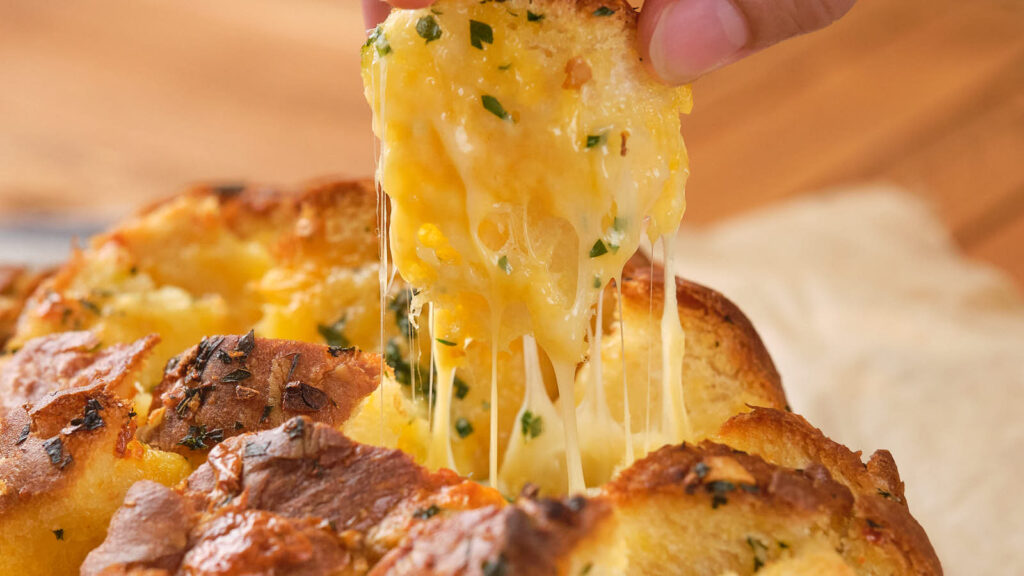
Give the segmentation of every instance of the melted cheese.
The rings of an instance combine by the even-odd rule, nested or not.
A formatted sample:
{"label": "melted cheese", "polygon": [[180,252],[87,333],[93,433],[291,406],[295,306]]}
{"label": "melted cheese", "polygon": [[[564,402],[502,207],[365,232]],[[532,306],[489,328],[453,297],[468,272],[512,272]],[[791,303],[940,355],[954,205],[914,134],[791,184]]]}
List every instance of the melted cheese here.
{"label": "melted cheese", "polygon": [[[554,490],[577,491],[606,479],[615,465],[632,457],[632,441],[609,411],[600,386],[600,322],[589,343],[593,382],[578,408],[573,395],[578,364],[588,356],[587,335],[604,287],[617,277],[645,234],[650,238],[674,235],[683,213],[688,161],[680,133],[679,114],[690,109],[690,89],[665,87],[652,80],[636,56],[634,31],[618,17],[602,16],[568,2],[442,0],[428,10],[396,10],[364,47],[364,81],[381,145],[377,177],[390,200],[390,248],[395,268],[434,312],[430,327],[437,382],[427,460],[431,466],[456,468],[452,453],[452,385],[455,372],[467,364],[466,356],[480,346],[490,351],[491,381],[489,475],[509,487],[531,481]],[[675,440],[686,436],[680,379],[682,340],[673,300],[662,323],[664,345],[663,432]],[[515,422],[497,422],[497,359],[523,338],[527,383],[522,407]],[[557,410],[545,390],[534,340],[552,366],[558,394]],[[526,412],[543,417],[544,435],[529,438],[519,430]],[[499,470],[497,439],[499,427],[513,430]]]}

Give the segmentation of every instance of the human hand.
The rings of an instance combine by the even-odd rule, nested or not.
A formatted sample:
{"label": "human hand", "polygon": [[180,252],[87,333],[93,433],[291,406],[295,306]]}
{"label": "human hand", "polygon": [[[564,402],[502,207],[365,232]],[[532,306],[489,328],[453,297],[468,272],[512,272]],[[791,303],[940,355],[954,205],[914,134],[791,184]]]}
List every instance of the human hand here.
{"label": "human hand", "polygon": [[[646,0],[641,11],[639,23],[640,51],[652,72],[663,81],[672,84],[688,83],[705,74],[788,38],[823,28],[838,19],[851,9],[856,0]],[[373,28],[387,16],[391,6],[382,0],[363,0],[364,14],[368,28]],[[401,8],[421,8],[432,4],[434,0],[390,0],[391,5]]]}

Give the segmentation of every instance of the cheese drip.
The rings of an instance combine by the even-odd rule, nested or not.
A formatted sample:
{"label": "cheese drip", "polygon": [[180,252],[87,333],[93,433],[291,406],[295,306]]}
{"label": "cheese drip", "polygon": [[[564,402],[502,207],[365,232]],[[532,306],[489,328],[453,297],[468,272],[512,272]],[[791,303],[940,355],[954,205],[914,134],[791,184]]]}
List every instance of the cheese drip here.
{"label": "cheese drip", "polygon": [[[645,234],[652,239],[675,232],[685,207],[683,191],[689,165],[680,133],[679,113],[690,109],[690,89],[658,85],[644,70],[635,51],[635,31],[620,18],[606,18],[568,2],[441,0],[428,10],[396,10],[371,37],[363,51],[364,82],[381,146],[377,176],[391,202],[390,247],[395,268],[416,291],[417,304],[429,302],[434,316],[429,328],[437,371],[428,464],[456,468],[452,453],[452,384],[456,371],[467,367],[468,357],[489,349],[491,383],[488,471],[511,485],[560,468],[570,493],[584,489],[586,476],[605,477],[608,458],[593,455],[611,441],[624,456],[627,440],[603,400],[599,369],[579,409],[574,403],[575,370],[588,351],[587,333],[605,285],[618,276]],[[528,412],[542,414],[544,435],[524,441],[520,422],[497,422],[499,359],[524,337],[527,377],[520,418]],[[534,339],[553,369],[558,399],[557,412],[531,359]],[[503,465],[498,467],[498,429],[512,429]],[[600,363],[600,323],[590,341],[590,361]],[[536,469],[537,462],[558,453],[562,462]],[[664,393],[674,403],[662,420],[678,412],[677,394]],[[663,334],[678,341],[677,333],[666,327]]]}

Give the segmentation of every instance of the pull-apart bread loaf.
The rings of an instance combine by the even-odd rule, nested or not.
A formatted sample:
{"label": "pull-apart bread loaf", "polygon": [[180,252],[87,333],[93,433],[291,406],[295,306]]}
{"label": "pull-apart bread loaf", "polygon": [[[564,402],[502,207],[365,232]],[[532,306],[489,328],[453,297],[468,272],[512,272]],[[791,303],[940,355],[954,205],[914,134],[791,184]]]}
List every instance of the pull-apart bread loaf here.
{"label": "pull-apart bread loaf", "polygon": [[[513,335],[491,348],[459,331],[485,308],[473,297],[438,315],[458,344],[417,322],[421,296],[379,261],[390,261],[374,185],[366,181],[320,182],[291,192],[245,185],[202,186],[154,206],[94,239],[45,280],[25,271],[0,274],[0,339],[10,333],[0,360],[0,574],[41,575],[556,575],[939,575],[942,571],[925,534],[911,517],[891,455],[879,451],[866,463],[789,411],[779,376],[752,325],[732,303],[711,289],[670,277],[642,256],[629,257],[643,233],[670,236],[684,207],[685,156],[674,111],[689,104],[689,91],[654,84],[634,51],[636,14],[623,0],[441,0],[430,9],[401,13],[371,36],[363,52],[382,84],[438,72],[453,102],[433,94],[406,94],[400,103],[433,105],[429,119],[416,107],[391,106],[387,176],[395,185],[392,221],[396,262],[423,263],[420,289],[432,273],[496,279],[514,298],[533,297],[530,281],[587,298],[586,312],[563,323],[544,317],[550,332],[588,331],[557,357],[524,342],[525,313],[504,315]],[[417,188],[444,189],[462,170],[478,184],[534,182],[535,204],[523,206],[518,187],[487,186],[495,205],[520,209],[520,220],[498,212],[469,228],[458,216],[481,201],[468,193],[439,202]],[[506,256],[473,267],[449,244],[472,236]],[[524,144],[494,158],[482,135],[551,137],[547,150]],[[559,416],[579,415],[579,452],[572,451]],[[582,173],[614,187],[611,203]],[[557,129],[569,115],[581,121],[570,137]],[[567,473],[581,468],[572,481],[587,488],[568,495]],[[462,63],[487,69],[480,77],[462,74]],[[535,222],[529,234],[519,234],[518,221]],[[582,362],[567,357],[576,349],[589,351]],[[525,410],[524,396],[547,412]],[[567,455],[582,454],[571,471]]]}
{"label": "pull-apart bread loaf", "polygon": [[[865,466],[856,454],[828,440],[799,417],[788,413],[777,374],[757,334],[737,307],[709,289],[677,279],[678,312],[687,335],[683,377],[695,439],[656,450],[586,496],[548,500],[529,490],[514,504],[463,474],[420,467],[428,434],[426,382],[410,383],[412,371],[428,375],[427,365],[411,358],[397,289],[386,303],[389,355],[381,378],[380,337],[335,320],[377,314],[376,257],[372,251],[326,273],[310,263],[296,264],[305,298],[262,300],[253,286],[266,286],[279,263],[267,264],[250,281],[220,280],[239,291],[207,292],[152,278],[191,278],[240,257],[229,250],[206,254],[194,217],[205,210],[218,239],[210,247],[248,245],[249,253],[283,253],[302,242],[322,241],[319,251],[341,252],[330,243],[372,244],[375,228],[347,221],[346,205],[372,205],[372,189],[362,184],[337,182],[289,194],[252,187],[227,194],[211,188],[188,192],[96,239],[35,291],[0,367],[0,552],[0,574],[90,574],[392,574],[753,574],[941,574],[934,552],[909,513],[891,457],[880,451]],[[623,274],[621,312],[615,289],[606,291],[606,344],[625,326],[626,368],[619,347],[605,344],[604,364],[611,409],[621,406],[620,370],[646,375],[652,307],[655,319],[663,301],[660,268],[637,256]],[[196,301],[240,302],[262,314],[252,325],[234,324],[234,336],[204,331],[219,321],[176,322]],[[157,260],[128,250],[127,230],[158,247],[193,234],[194,249],[167,253]],[[153,318],[186,345],[161,351],[157,335],[135,338]],[[312,327],[261,322],[279,311],[282,301],[293,318],[311,318]],[[462,383],[486,401],[485,386],[468,371]],[[92,297],[98,301],[61,319],[63,308]],[[280,326],[287,326],[298,339],[274,339]],[[312,197],[317,201],[316,219],[300,207]],[[630,407],[642,423],[642,393]],[[452,414],[476,414],[457,401]],[[375,279],[361,284],[351,279],[360,273]],[[487,426],[475,430],[486,446]]]}

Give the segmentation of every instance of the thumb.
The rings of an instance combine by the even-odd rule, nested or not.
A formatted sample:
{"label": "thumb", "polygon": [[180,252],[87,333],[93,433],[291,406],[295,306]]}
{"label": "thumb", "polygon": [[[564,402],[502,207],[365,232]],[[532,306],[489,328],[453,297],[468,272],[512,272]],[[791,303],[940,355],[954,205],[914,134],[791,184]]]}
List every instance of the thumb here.
{"label": "thumb", "polygon": [[641,51],[654,73],[665,82],[676,84],[689,82],[704,74],[785,39],[825,27],[849,11],[856,0],[647,0],[641,13],[639,27]]}

